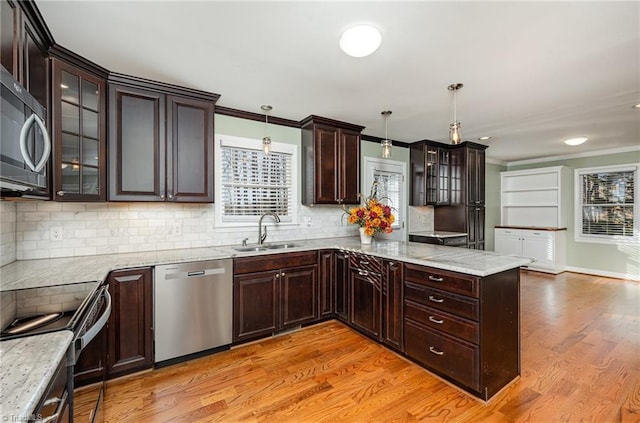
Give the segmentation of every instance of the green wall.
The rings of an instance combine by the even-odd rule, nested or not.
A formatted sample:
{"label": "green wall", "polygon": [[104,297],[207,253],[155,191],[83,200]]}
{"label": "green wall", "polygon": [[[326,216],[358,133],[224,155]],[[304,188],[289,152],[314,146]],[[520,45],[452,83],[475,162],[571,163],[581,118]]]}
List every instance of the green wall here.
{"label": "green wall", "polygon": [[487,162],[485,169],[485,229],[485,250],[494,251],[494,227],[500,224],[500,172],[507,170],[506,166]]}
{"label": "green wall", "polygon": [[574,169],[615,165],[634,164],[640,168],[640,149],[623,153],[603,154],[595,156],[555,160],[542,163],[515,165],[508,166],[508,170],[519,170],[555,166],[567,166],[571,171],[570,196],[570,207],[564,211],[568,228],[567,239],[566,263],[568,270],[581,271],[598,273],[637,279],[640,275],[640,243],[615,243],[609,244],[585,242],[576,242],[574,238],[574,211],[575,207],[573,173]]}

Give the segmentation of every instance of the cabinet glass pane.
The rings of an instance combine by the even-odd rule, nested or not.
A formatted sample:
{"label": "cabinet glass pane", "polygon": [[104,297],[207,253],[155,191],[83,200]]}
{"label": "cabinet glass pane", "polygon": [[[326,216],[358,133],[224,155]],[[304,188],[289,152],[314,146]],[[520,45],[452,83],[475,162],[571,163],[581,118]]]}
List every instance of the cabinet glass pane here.
{"label": "cabinet glass pane", "polygon": [[62,161],[72,163],[78,163],[80,156],[80,141],[78,136],[70,134],[64,133],[62,135]]}
{"label": "cabinet glass pane", "polygon": [[62,190],[68,193],[80,193],[80,176],[79,167],[76,165],[62,163]]}
{"label": "cabinet glass pane", "polygon": [[61,85],[61,99],[64,101],[76,104],[79,104],[79,78],[65,71],[60,72],[62,76]]}
{"label": "cabinet glass pane", "polygon": [[85,109],[82,110],[83,122],[83,135],[87,137],[98,138],[98,113]]}
{"label": "cabinet glass pane", "polygon": [[82,163],[85,165],[98,166],[99,155],[98,148],[98,142],[94,140],[88,139],[83,139],[82,144]]}
{"label": "cabinet glass pane", "polygon": [[82,103],[83,107],[92,109],[93,110],[98,110],[98,87],[96,84],[86,81],[82,81]]}
{"label": "cabinet glass pane", "polygon": [[99,194],[99,173],[97,168],[82,166],[82,194]]}
{"label": "cabinet glass pane", "polygon": [[66,132],[70,132],[75,134],[79,134],[80,110],[78,106],[75,106],[68,103],[62,102],[61,106],[62,114],[62,131]]}

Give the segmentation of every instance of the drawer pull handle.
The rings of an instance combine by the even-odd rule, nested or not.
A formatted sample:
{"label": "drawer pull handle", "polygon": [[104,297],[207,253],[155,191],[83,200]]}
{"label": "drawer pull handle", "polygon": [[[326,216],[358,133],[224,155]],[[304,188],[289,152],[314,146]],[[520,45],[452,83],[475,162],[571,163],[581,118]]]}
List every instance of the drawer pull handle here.
{"label": "drawer pull handle", "polygon": [[437,324],[443,324],[444,322],[444,320],[434,318],[433,316],[429,316],[429,321],[430,321]]}
{"label": "drawer pull handle", "polygon": [[438,303],[443,303],[444,301],[444,299],[440,299],[436,298],[431,295],[430,294],[429,299],[430,301]]}
{"label": "drawer pull handle", "polygon": [[369,272],[365,270],[359,270],[358,273],[360,276],[368,276],[369,274]]}
{"label": "drawer pull handle", "polygon": [[442,282],[443,280],[443,278],[441,277],[437,277],[430,275],[429,276],[429,280],[437,282]]}
{"label": "drawer pull handle", "polygon": [[363,265],[368,265],[369,263],[369,261],[362,260],[361,262],[360,260],[360,264]]}
{"label": "drawer pull handle", "polygon": [[430,345],[429,350],[430,352],[436,355],[437,355],[441,356],[445,354],[444,353],[443,351],[440,351],[431,346]]}

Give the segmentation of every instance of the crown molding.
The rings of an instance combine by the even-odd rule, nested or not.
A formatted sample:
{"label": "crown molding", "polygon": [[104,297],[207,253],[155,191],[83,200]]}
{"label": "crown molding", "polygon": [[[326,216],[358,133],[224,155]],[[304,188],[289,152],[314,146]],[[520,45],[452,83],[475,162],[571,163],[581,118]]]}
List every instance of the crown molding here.
{"label": "crown molding", "polygon": [[570,159],[598,156],[636,151],[640,151],[640,146],[632,146],[630,147],[624,147],[586,152],[555,156],[551,156],[542,158],[529,159],[509,162],[505,162],[507,166],[515,166],[549,162]]}

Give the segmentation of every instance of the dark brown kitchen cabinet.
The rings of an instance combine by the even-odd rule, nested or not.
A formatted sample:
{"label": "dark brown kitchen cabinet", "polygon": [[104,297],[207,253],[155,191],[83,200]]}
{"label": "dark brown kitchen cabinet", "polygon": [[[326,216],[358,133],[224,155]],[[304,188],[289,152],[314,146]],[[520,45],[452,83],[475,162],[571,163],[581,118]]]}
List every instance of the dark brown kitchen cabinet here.
{"label": "dark brown kitchen cabinet", "polygon": [[356,253],[350,253],[349,268],[349,289],[350,303],[349,322],[350,326],[364,333],[370,337],[378,341],[382,341],[382,260],[376,257],[364,255]]}
{"label": "dark brown kitchen cabinet", "polygon": [[411,195],[410,204],[414,206],[437,205],[446,205],[451,203],[451,196],[452,182],[456,182],[452,175],[452,155],[450,147],[440,143],[428,141],[420,141],[411,144],[410,151],[411,181]]}
{"label": "dark brown kitchen cabinet", "polygon": [[[56,48],[53,54],[62,56],[51,58],[52,80],[51,113],[52,121],[51,132],[53,147],[53,198],[58,201],[106,201],[106,141],[106,71],[67,51]],[[95,69],[94,73],[87,69]]]}
{"label": "dark brown kitchen cabinet", "polygon": [[359,204],[358,194],[360,190],[360,148],[361,132],[364,127],[312,115],[301,121],[302,133],[302,148],[303,152],[302,169],[304,184],[302,192],[302,204]]}
{"label": "dark brown kitchen cabinet", "polygon": [[319,305],[319,317],[322,318],[334,316],[335,296],[334,292],[336,287],[335,279],[336,275],[335,270],[335,262],[333,250],[321,250],[319,253],[319,297],[318,301]]}
{"label": "dark brown kitchen cabinet", "polygon": [[42,18],[34,2],[26,1],[0,0],[0,64],[12,74],[36,99],[42,105],[46,107],[48,103],[49,84],[48,75],[49,70],[47,50],[53,45],[53,39]]}
{"label": "dark brown kitchen cabinet", "polygon": [[383,343],[397,350],[404,351],[403,338],[403,262],[384,260],[383,262],[384,275],[382,281],[383,332]]}
{"label": "dark brown kitchen cabinet", "polygon": [[109,74],[109,201],[154,201],[213,202],[214,107],[219,95],[117,74]]}
{"label": "dark brown kitchen cabinet", "polygon": [[520,326],[519,315],[519,272],[518,268],[483,277],[476,276],[405,263],[404,268],[404,341],[406,355],[439,375],[481,398],[487,400],[520,374],[519,335]]}
{"label": "dark brown kitchen cabinet", "polygon": [[140,268],[121,270],[111,272],[108,277],[109,291],[112,297],[112,310],[108,325],[108,361],[107,376],[112,378],[153,367],[153,273],[151,267]]}
{"label": "dark brown kitchen cabinet", "polygon": [[434,207],[434,230],[438,231],[461,232],[467,233],[468,239],[468,248],[479,249],[484,249],[485,241],[485,152],[486,146],[469,142],[465,142],[452,147],[451,155],[453,174],[458,175],[459,195],[455,193],[457,200],[448,205]]}
{"label": "dark brown kitchen cabinet", "polygon": [[282,330],[313,322],[319,319],[318,308],[319,289],[318,284],[318,256],[316,251],[277,255],[240,258],[234,260],[234,295],[233,342],[242,342],[267,336]]}
{"label": "dark brown kitchen cabinet", "polygon": [[349,254],[343,251],[334,251],[335,281],[335,314],[338,319],[344,322],[348,322],[349,316]]}

